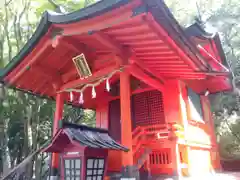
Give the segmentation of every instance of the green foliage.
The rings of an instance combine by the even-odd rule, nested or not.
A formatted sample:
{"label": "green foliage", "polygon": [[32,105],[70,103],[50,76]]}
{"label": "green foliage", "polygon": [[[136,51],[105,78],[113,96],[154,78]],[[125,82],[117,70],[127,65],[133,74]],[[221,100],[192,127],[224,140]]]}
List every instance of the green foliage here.
{"label": "green foliage", "polygon": [[[8,170],[4,168],[8,163],[11,168],[22,161],[32,151],[39,147],[51,137],[52,124],[55,108],[55,102],[38,98],[30,95],[8,89],[1,86],[0,89],[0,125],[1,129],[0,134],[0,143],[1,147],[0,152],[0,174],[1,174]],[[3,67],[20,51],[23,46],[32,35],[36,28],[42,15],[46,11],[58,11],[59,6],[62,6],[66,11],[71,12],[90,4],[94,1],[86,1],[82,0],[78,1],[64,0],[15,0],[5,1],[8,4],[0,8],[0,67]],[[64,115],[69,116],[74,116],[74,114],[81,114],[81,116],[76,123],[84,123],[90,125],[94,124],[95,120],[95,113],[85,113],[85,111],[79,108],[71,108],[70,106],[66,106]],[[29,176],[33,177],[33,169],[41,169],[42,163],[38,161],[43,159],[36,156],[33,160],[32,164],[29,165]],[[40,177],[41,171],[35,171],[37,180]]]}
{"label": "green foliage", "polygon": [[55,10],[55,6],[54,6],[50,3],[47,1],[37,1],[36,5],[34,6],[36,6],[35,11],[36,16],[39,17],[41,16],[43,12],[47,10],[51,10],[53,11]]}
{"label": "green foliage", "polygon": [[95,114],[96,116],[95,111],[89,110],[84,110],[80,108],[76,107],[68,106],[70,105],[65,105],[64,112],[66,112],[65,114],[64,121],[79,124],[84,124],[90,126],[95,126],[95,118],[96,120]]}

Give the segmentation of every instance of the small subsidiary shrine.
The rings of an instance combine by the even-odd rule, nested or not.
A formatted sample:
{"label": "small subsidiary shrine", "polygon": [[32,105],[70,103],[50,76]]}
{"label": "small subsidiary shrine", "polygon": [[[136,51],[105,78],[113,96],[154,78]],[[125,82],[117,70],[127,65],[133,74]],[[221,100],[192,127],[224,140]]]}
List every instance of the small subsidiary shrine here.
{"label": "small subsidiary shrine", "polygon": [[72,124],[68,123],[64,123],[62,129],[61,127],[53,138],[51,144],[43,150],[43,152],[60,153],[61,155],[61,179],[63,180],[71,178],[80,179],[84,179],[85,176],[87,180],[88,179],[94,179],[99,180],[103,179],[104,175],[107,170],[107,165],[108,151],[115,150],[127,152],[129,150],[116,142],[109,136],[107,131],[103,129],[93,128],[81,125]]}

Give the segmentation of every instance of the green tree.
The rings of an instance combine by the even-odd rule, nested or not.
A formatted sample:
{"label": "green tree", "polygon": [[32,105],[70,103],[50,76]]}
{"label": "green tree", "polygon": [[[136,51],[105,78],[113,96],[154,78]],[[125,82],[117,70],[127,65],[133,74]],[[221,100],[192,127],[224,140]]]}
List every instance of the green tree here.
{"label": "green tree", "polygon": [[[8,171],[7,161],[12,168],[18,164],[29,155],[29,153],[38,148],[51,136],[52,121],[55,107],[55,103],[52,101],[44,99],[40,99],[31,95],[22,92],[9,89],[2,86],[0,88],[0,142],[1,146],[0,153],[0,175]],[[43,12],[47,10],[57,11],[60,5],[69,12],[79,9],[92,3],[94,1],[81,1],[59,0],[55,1],[51,0],[47,1],[37,0],[4,0],[5,5],[0,8],[0,67],[4,67],[21,49],[23,46],[32,35],[35,30]],[[28,177],[32,177],[35,173],[36,179],[40,179],[42,171],[38,171],[43,165],[44,167],[43,155],[34,156],[33,161],[28,166]],[[94,117],[88,118],[91,115],[85,113],[83,109],[76,109],[83,114],[82,120],[90,124]],[[65,108],[65,114],[71,115],[71,109],[69,106]]]}

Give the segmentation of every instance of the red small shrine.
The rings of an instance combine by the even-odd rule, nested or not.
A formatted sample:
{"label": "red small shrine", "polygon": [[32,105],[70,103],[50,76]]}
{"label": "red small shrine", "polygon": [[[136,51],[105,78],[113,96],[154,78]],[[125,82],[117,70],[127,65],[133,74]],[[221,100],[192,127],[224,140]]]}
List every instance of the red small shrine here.
{"label": "red small shrine", "polygon": [[[78,160],[70,166],[71,161],[67,161],[60,166],[61,161],[69,157],[90,158],[95,159],[100,156],[105,159],[104,174],[99,175],[99,179],[128,178],[144,179],[155,178],[163,175],[188,176],[202,174],[221,169],[217,143],[214,131],[214,123],[212,117],[208,95],[220,92],[232,90],[232,76],[224,54],[218,34],[206,32],[200,23],[196,23],[186,29],[180,26],[162,0],[102,0],[90,6],[75,12],[67,14],[45,13],[36,31],[20,52],[6,67],[1,75],[1,81],[12,87],[38,96],[52,99],[56,101],[56,108],[54,122],[52,144],[45,150],[52,152],[51,174],[52,178],[59,176],[65,177],[70,167],[78,168],[78,173],[87,171],[87,158],[82,162],[82,170]],[[100,140],[98,135],[83,135],[84,131],[82,127],[63,127],[59,128],[59,122],[63,117],[63,106],[65,102],[81,108],[92,109],[96,111],[96,124],[97,130],[84,128],[89,132],[103,132],[108,137],[108,141]],[[96,179],[95,175],[88,177],[82,173],[81,179]],[[81,176],[72,176],[65,179],[79,179]],[[74,135],[73,131],[78,131],[79,136]],[[78,139],[82,135],[86,141]],[[113,148],[113,144],[119,148]],[[98,154],[97,149],[101,149]]]}
{"label": "red small shrine", "polygon": [[51,144],[42,151],[47,152],[56,152],[60,154],[61,158],[61,180],[76,179],[74,180],[87,179],[91,179],[102,180],[106,173],[107,165],[107,155],[110,150],[115,150],[127,152],[128,149],[115,142],[108,134],[108,131],[103,129],[87,127],[87,126],[72,124],[68,123],[64,123],[62,128],[60,128],[56,134],[52,139]]}

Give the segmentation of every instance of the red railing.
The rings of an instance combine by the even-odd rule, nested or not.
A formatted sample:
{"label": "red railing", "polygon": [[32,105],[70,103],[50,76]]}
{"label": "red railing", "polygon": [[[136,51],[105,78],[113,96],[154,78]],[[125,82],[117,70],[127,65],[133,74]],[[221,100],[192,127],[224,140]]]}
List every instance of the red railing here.
{"label": "red railing", "polygon": [[150,170],[152,174],[161,174],[159,173],[166,174],[171,174],[173,166],[172,162],[171,149],[172,148],[168,148],[166,149],[161,149],[153,151],[149,156],[149,164]]}
{"label": "red railing", "polygon": [[167,165],[171,164],[171,160],[172,162],[170,155],[171,151],[170,153],[170,147],[169,149],[165,149],[160,151],[155,151],[150,154],[149,162],[150,160],[150,165],[157,165],[159,168],[159,165]]}
{"label": "red railing", "polygon": [[166,139],[170,137],[172,131],[172,125],[170,124],[159,124],[161,125],[138,126],[132,133],[133,151],[134,154],[139,148],[143,143],[144,145],[146,141],[147,142],[163,139]]}
{"label": "red railing", "polygon": [[[165,123],[164,125],[146,126],[139,126],[132,132],[133,152],[135,164],[137,164],[139,167],[140,168],[147,160],[149,164],[150,162],[150,166],[154,166],[157,164],[151,164],[151,162],[154,162],[154,159],[150,159],[156,156],[153,156],[153,152],[146,153],[145,150],[146,148],[150,148],[152,147],[147,147],[146,141],[147,142],[149,143],[150,141],[164,138],[168,138],[169,132],[168,127]],[[139,160],[143,161],[140,163],[141,165],[139,166]]]}
{"label": "red railing", "polygon": [[[146,126],[138,126],[132,133],[133,151],[134,159],[135,163],[137,163],[139,159],[143,157],[144,153],[144,149],[148,148],[150,149],[152,148],[150,144],[153,143],[153,144],[159,140],[166,140],[170,138],[171,137],[178,137],[182,135],[182,131],[181,126],[180,126],[175,123],[174,123],[169,124],[152,125]],[[159,146],[159,149],[156,150],[156,146],[155,146],[153,151],[146,156],[144,161],[148,161],[149,168],[150,168],[152,173],[158,172],[162,171],[162,173],[167,173],[171,171],[172,163],[171,151],[171,147],[167,148],[162,148],[164,147]]]}

